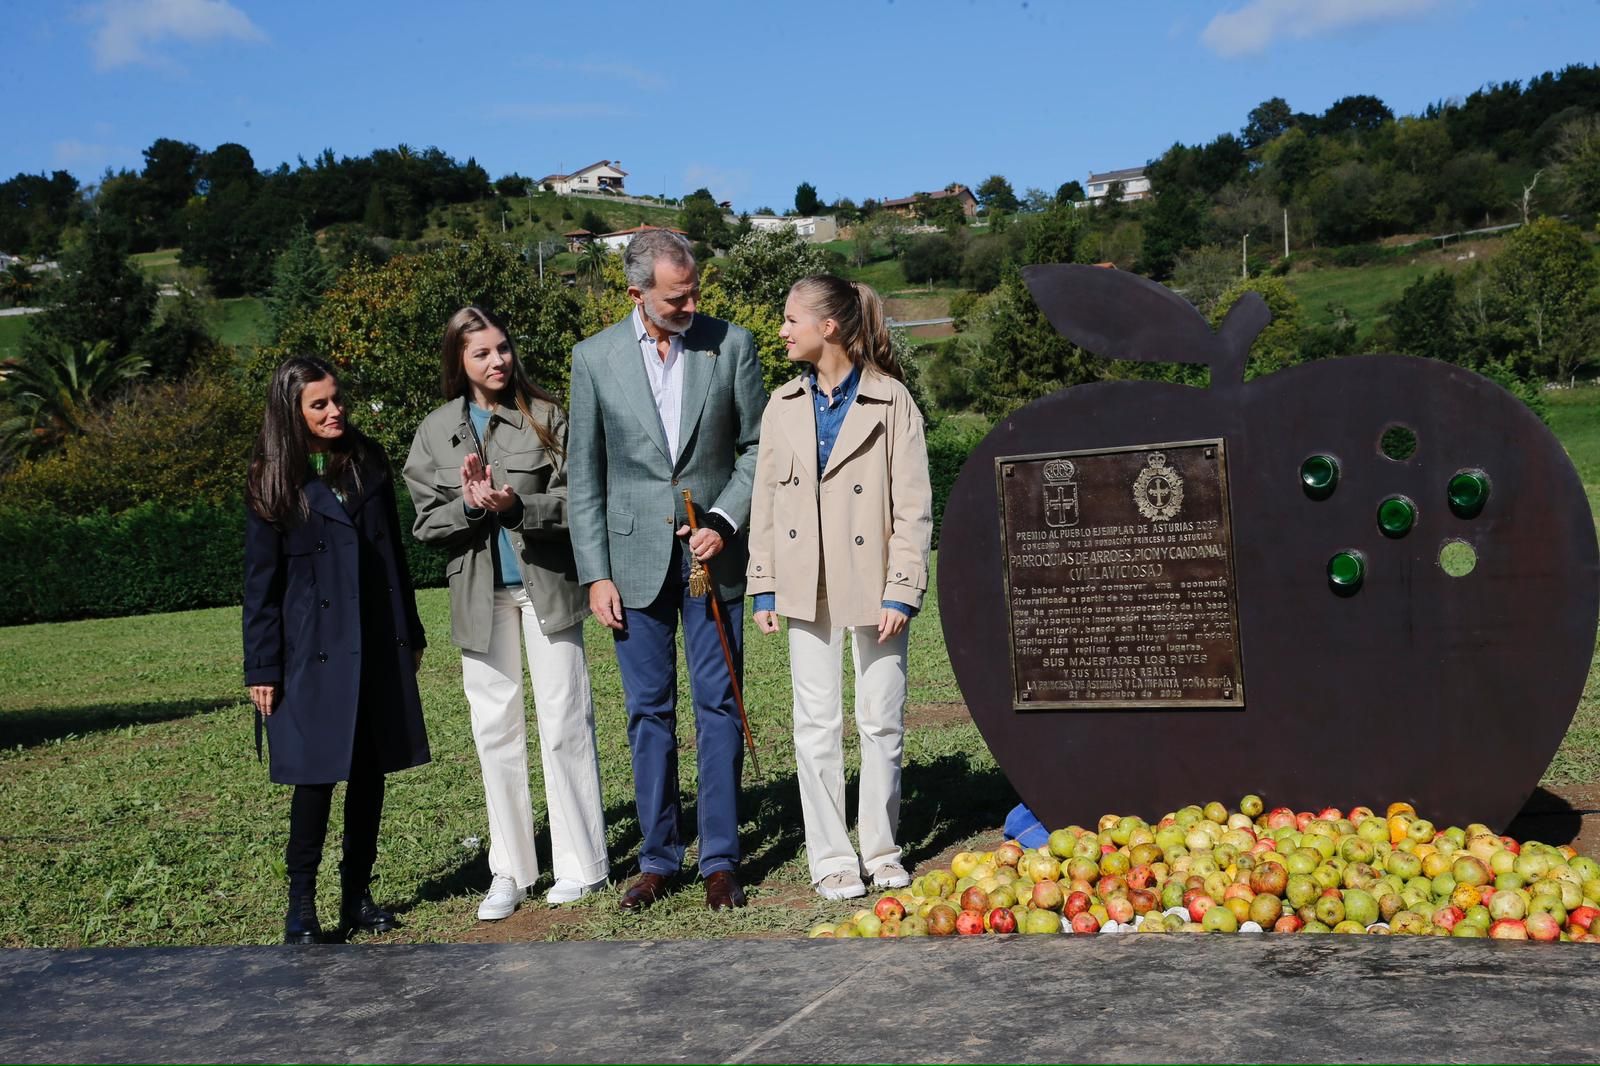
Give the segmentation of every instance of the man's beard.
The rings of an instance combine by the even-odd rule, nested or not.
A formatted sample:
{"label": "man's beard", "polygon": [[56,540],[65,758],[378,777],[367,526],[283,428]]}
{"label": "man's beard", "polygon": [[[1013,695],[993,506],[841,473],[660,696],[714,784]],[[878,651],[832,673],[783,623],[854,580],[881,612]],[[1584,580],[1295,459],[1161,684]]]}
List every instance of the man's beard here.
{"label": "man's beard", "polygon": [[661,316],[650,304],[650,300],[645,300],[643,307],[643,311],[648,320],[660,329],[670,334],[683,334],[692,324],[694,312],[690,312],[682,316],[681,322],[675,322],[671,319]]}

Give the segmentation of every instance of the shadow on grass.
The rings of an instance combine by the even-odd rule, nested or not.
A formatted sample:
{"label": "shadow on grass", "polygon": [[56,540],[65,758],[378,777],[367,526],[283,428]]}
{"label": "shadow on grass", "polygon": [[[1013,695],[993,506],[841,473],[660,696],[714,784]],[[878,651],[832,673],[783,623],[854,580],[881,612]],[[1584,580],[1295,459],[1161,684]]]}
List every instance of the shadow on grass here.
{"label": "shadow on grass", "polygon": [[1537,787],[1524,805],[1522,809],[1506,830],[1506,834],[1518,840],[1534,840],[1563,843],[1576,840],[1582,829],[1582,817],[1586,812],[1575,808],[1564,798],[1542,787]]}
{"label": "shadow on grass", "polygon": [[[977,768],[966,754],[953,754],[903,767],[900,837],[908,870],[981,831],[998,829],[1017,798],[1005,775],[989,764]],[[805,852],[804,825],[798,785],[792,772],[756,781],[747,780],[740,797],[742,858],[739,877],[746,885],[760,885]],[[407,912],[419,903],[486,891],[491,879],[485,848],[424,880],[413,900],[396,908],[397,914]],[[609,805],[604,815],[613,832],[608,851],[612,883],[624,884],[638,873],[638,850],[642,841],[632,801]],[[680,823],[686,845],[695,843],[697,810],[693,793],[683,795]],[[847,780],[847,811],[853,825],[859,802],[859,779],[853,773]],[[550,855],[548,826],[540,824],[535,843],[541,857]],[[692,851],[679,880],[685,884],[696,877]]]}
{"label": "shadow on grass", "polygon": [[[49,708],[35,708],[0,712],[0,748],[30,747],[75,736],[81,736],[134,725],[166,721],[237,706],[236,701],[192,699],[131,704],[125,703],[109,703]],[[254,727],[250,715],[242,709],[239,714],[241,730],[248,732]]]}

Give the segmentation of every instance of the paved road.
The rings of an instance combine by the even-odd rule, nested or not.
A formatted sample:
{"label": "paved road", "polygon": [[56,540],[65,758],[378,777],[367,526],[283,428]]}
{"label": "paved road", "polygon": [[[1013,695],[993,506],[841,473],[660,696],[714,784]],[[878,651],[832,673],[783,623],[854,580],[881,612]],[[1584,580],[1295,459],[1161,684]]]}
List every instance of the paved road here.
{"label": "paved road", "polygon": [[1593,1004],[1600,1000],[1600,949],[1596,946],[1367,936],[1123,936],[827,941],[604,942],[0,952],[0,1062],[548,1061],[775,1062],[1222,1062],[1595,1061],[1600,1054]]}

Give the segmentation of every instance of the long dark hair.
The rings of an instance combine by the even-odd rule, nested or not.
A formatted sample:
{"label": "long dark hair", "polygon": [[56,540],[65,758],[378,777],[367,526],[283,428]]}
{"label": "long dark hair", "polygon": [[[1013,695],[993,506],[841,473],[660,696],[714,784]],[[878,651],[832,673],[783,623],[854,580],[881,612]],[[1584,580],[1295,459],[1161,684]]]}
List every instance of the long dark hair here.
{"label": "long dark hair", "polygon": [[[312,356],[293,356],[278,366],[269,387],[262,428],[255,442],[247,476],[246,501],[258,516],[280,528],[306,519],[308,512],[303,486],[313,475],[310,466],[310,435],[301,410],[301,395],[306,385],[330,378],[338,385],[338,376],[326,361]],[[345,433],[330,443],[324,481],[356,495],[360,493],[364,470],[374,458],[371,442],[350,425],[347,413]]]}
{"label": "long dark hair", "polygon": [[827,274],[817,274],[805,277],[794,283],[790,291],[822,319],[833,319],[838,325],[842,344],[855,366],[863,366],[903,382],[904,373],[895,357],[881,299],[871,287]]}
{"label": "long dark hair", "polygon": [[461,398],[469,393],[471,386],[464,367],[464,352],[469,335],[493,327],[504,334],[512,355],[508,389],[510,396],[501,398],[503,403],[508,398],[532,428],[543,446],[554,455],[563,454],[563,448],[550,426],[533,418],[530,404],[537,398],[559,409],[555,396],[533,382],[516,350],[515,343],[502,321],[490,311],[478,305],[469,305],[457,311],[446,324],[441,341],[441,392],[446,400]]}

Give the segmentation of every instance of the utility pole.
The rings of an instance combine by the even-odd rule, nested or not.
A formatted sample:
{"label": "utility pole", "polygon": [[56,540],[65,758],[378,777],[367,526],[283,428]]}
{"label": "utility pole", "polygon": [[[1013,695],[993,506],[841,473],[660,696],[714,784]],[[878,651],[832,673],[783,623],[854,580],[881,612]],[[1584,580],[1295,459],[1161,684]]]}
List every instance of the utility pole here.
{"label": "utility pole", "polygon": [[1241,278],[1248,278],[1248,268],[1247,257],[1248,239],[1249,233],[1245,232],[1242,239],[1241,262]]}
{"label": "utility pole", "polygon": [[1289,244],[1289,224],[1287,208],[1283,208],[1283,245],[1285,259],[1290,255]]}

